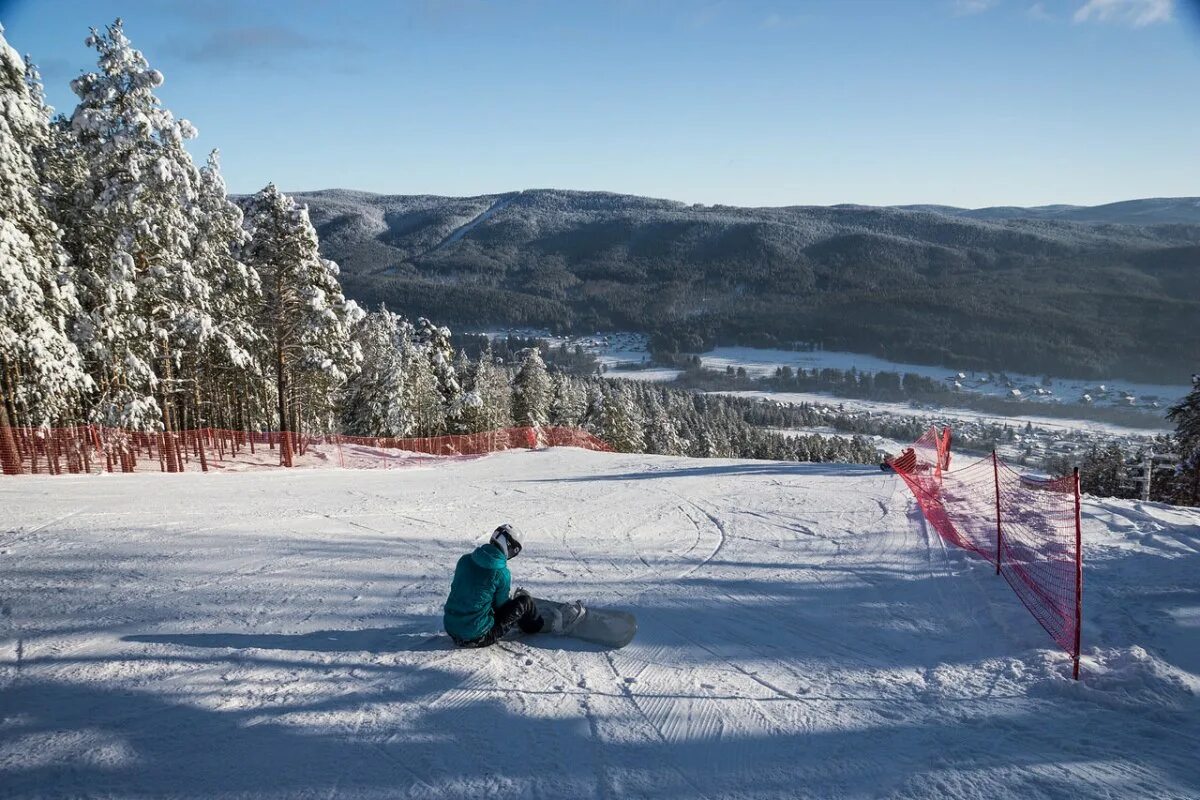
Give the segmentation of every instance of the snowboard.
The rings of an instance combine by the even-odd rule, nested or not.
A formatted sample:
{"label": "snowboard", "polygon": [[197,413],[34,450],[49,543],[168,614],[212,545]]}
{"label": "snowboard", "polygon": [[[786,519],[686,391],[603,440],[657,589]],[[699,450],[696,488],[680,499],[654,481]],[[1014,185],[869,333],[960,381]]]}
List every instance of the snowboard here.
{"label": "snowboard", "polygon": [[[584,606],[584,613],[571,624],[567,625],[560,634],[551,634],[579,639],[588,642],[618,649],[630,644],[637,631],[637,622],[635,616],[625,611]],[[568,604],[535,597],[534,601],[540,613],[547,608],[556,607],[566,616],[572,613],[566,609]]]}

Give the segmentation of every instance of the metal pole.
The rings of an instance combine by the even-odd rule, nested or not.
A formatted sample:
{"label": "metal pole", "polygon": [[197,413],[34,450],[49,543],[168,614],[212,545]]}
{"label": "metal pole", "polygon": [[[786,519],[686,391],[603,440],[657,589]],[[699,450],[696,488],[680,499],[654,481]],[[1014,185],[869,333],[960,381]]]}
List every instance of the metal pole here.
{"label": "metal pole", "polygon": [[1077,466],[1074,470],[1075,528],[1075,543],[1076,547],[1075,562],[1075,620],[1073,664],[1073,676],[1076,681],[1079,677],[1079,661],[1081,645],[1082,601],[1082,582],[1083,578],[1082,565],[1081,505],[1079,470]]}
{"label": "metal pole", "polygon": [[1002,535],[1001,518],[1000,492],[998,470],[998,456],[994,449],[992,455],[994,474],[996,517],[996,574],[1000,575],[1001,563]]}
{"label": "metal pole", "polygon": [[1151,487],[1153,468],[1153,462],[1154,454],[1152,448],[1144,455],[1143,466],[1143,482],[1142,501],[1149,502],[1151,495]]}

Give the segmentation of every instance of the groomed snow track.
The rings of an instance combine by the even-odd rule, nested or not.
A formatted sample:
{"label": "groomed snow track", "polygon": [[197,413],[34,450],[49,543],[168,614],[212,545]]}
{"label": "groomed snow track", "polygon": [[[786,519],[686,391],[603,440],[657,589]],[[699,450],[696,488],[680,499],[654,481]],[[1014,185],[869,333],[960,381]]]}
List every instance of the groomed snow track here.
{"label": "groomed snow track", "polygon": [[[0,481],[0,797],[360,798],[407,797],[1085,798],[1200,797],[1200,515],[1160,505],[1085,502],[1086,594],[1083,681],[987,565],[944,548],[896,477],[871,468],[617,455],[562,449],[502,454],[399,471],[270,471],[244,474],[23,477]],[[536,636],[480,651],[453,650],[440,630],[440,611],[454,560],[503,520],[525,531],[525,552],[513,565],[516,583],[540,594],[629,608],[639,616],[639,638],[620,652]]]}

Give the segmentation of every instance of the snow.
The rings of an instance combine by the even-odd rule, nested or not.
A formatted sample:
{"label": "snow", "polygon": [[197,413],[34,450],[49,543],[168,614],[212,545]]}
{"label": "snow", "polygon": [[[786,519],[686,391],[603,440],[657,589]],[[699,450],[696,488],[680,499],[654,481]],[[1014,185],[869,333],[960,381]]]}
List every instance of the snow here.
{"label": "snow", "polygon": [[1112,405],[1124,404],[1123,395],[1128,394],[1136,398],[1156,397],[1162,407],[1178,401],[1188,392],[1187,385],[1150,384],[1116,380],[1102,382],[1051,377],[1048,393],[1039,394],[1035,391],[1043,386],[1041,377],[1013,372],[1003,372],[1009,382],[988,380],[988,375],[1000,376],[1000,371],[960,373],[951,368],[896,362],[868,355],[837,351],[793,351],[735,347],[721,347],[700,355],[704,366],[722,372],[729,366],[744,367],[750,376],[772,375],[779,366],[788,366],[810,370],[828,368],[873,373],[884,371],[900,373],[912,373],[936,380],[958,379],[965,393],[1013,398],[1033,394],[1022,398],[1030,403],[1077,403],[1088,390],[1108,397]]}
{"label": "snow", "polygon": [[[563,345],[573,348],[579,345],[585,351],[595,356],[599,364],[612,372],[608,377],[657,380],[671,380],[680,370],[652,370],[628,369],[648,364],[649,358],[648,343],[649,337],[644,334],[627,332],[597,333],[592,336],[560,336],[543,329],[529,328],[484,328],[477,333],[497,339],[512,335],[524,338],[534,338],[544,340],[550,346],[556,348]],[[656,372],[656,377],[646,378],[643,373]],[[662,376],[669,371],[670,377]]]}
{"label": "snow", "polygon": [[886,413],[902,416],[934,417],[940,420],[1003,424],[1012,426],[1029,424],[1052,430],[1088,432],[1094,434],[1143,438],[1170,431],[1172,427],[1164,420],[1160,428],[1136,428],[1093,420],[1041,416],[1034,413],[1015,416],[1003,416],[963,408],[915,406],[903,403],[838,397],[814,392],[775,392],[755,390],[717,391],[711,393],[761,399],[775,402],[797,404],[804,403],[843,408],[850,410]]}
{"label": "snow", "polygon": [[[316,470],[7,478],[0,481],[0,558],[0,784],[4,797],[609,797],[1180,798],[1200,796],[1200,592],[1200,512],[1153,504],[1088,499],[1084,505],[1086,584],[1083,679],[1070,681],[1070,664],[989,566],[946,548],[924,524],[899,479],[873,468],[605,454],[563,448],[442,461],[414,470]],[[440,631],[440,612],[455,559],[506,520],[527,534],[513,579],[536,594],[633,610],[639,616],[639,637],[619,652],[546,637],[511,641],[487,650],[454,650]]]}
{"label": "snow", "polygon": [[611,369],[604,374],[606,378],[651,382],[668,382],[673,381],[681,374],[682,370],[665,367],[658,368],[653,367],[642,369]]}
{"label": "snow", "polygon": [[[873,373],[882,372],[911,373],[947,383],[964,394],[983,395],[1024,402],[1031,407],[1030,416],[1020,416],[1022,420],[1035,418],[1038,404],[1138,407],[1149,414],[1162,415],[1168,407],[1186,395],[1190,387],[1183,385],[1133,383],[1121,380],[1090,381],[1052,377],[1048,386],[1042,386],[1042,377],[1012,372],[961,372],[951,368],[897,362],[869,355],[839,351],[794,351],[731,346],[718,348],[699,354],[705,369],[723,373],[729,367],[744,368],[750,377],[772,376],[782,365],[809,370],[826,368]],[[540,328],[487,329],[481,332],[494,337],[513,335],[546,340],[551,346],[581,346],[607,368],[606,377],[620,379],[667,382],[674,380],[683,370],[663,367],[649,367],[648,336],[626,332],[598,333],[593,336],[556,336]],[[1096,424],[1083,415],[1079,419],[1051,418],[1058,426],[1083,429]],[[817,403],[841,402],[841,398],[828,394],[811,393]],[[1017,419],[993,414],[988,419]]]}
{"label": "snow", "polygon": [[517,194],[500,198],[487,209],[462,226],[456,229],[441,243],[424,255],[426,255],[451,245],[461,240],[472,230],[482,224],[509,205],[521,192]]}

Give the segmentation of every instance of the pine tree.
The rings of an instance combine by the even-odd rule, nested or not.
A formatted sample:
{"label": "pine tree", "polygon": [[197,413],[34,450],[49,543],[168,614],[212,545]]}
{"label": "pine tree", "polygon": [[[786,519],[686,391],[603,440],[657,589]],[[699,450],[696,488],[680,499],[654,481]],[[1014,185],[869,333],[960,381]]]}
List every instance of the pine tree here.
{"label": "pine tree", "polygon": [[70,218],[68,211],[87,179],[87,166],[82,148],[71,127],[70,120],[61,116],[54,118],[54,109],[47,104],[40,75],[35,65],[26,58],[26,76],[31,92],[31,99],[37,103],[43,118],[50,121],[48,127],[30,138],[32,151],[42,186],[42,198],[52,218],[61,228]]}
{"label": "pine tree", "polygon": [[540,427],[549,424],[549,409],[552,397],[552,386],[539,348],[533,347],[521,352],[521,365],[514,380],[513,397],[513,416],[517,426]]}
{"label": "pine tree", "polygon": [[1130,488],[1130,483],[1124,455],[1117,443],[1111,443],[1102,449],[1093,446],[1080,463],[1080,478],[1081,490],[1085,493],[1097,496],[1118,497],[1133,497],[1135,493]]}
{"label": "pine tree", "polygon": [[415,348],[411,359],[406,360],[411,389],[409,396],[409,411],[412,417],[415,435],[423,437],[439,436],[446,432],[446,411],[444,399],[439,389],[439,382],[432,365],[422,348]]}
{"label": "pine tree", "polygon": [[513,424],[512,412],[513,408],[513,399],[508,372],[493,354],[489,344],[481,354],[475,367],[472,381],[471,418],[467,425],[467,429],[473,432],[497,430],[509,427]]}
{"label": "pine tree", "polygon": [[[234,425],[234,403],[246,413],[258,412],[267,393],[262,383],[265,339],[257,327],[257,315],[263,301],[261,280],[257,272],[239,259],[241,248],[248,240],[241,209],[228,199],[225,182],[220,172],[218,151],[212,150],[205,166],[200,169],[195,201],[191,209],[196,231],[192,238],[192,259],[198,273],[210,287],[213,328],[202,340],[197,363],[190,371],[198,376],[197,386],[204,386],[208,394],[204,401],[210,412],[197,421],[201,426],[218,415],[228,428]],[[197,413],[202,415],[200,393],[196,391]]]}
{"label": "pine tree", "polygon": [[695,444],[691,453],[694,457],[705,458],[720,457],[724,455],[718,441],[719,437],[715,435],[711,424],[700,422],[697,434],[694,438]]}
{"label": "pine tree", "polygon": [[195,218],[192,211],[198,174],[183,144],[196,133],[188,121],[175,119],[152,92],[164,79],[130,43],[119,19],[102,34],[94,29],[86,42],[99,53],[99,71],[80,76],[70,84],[81,100],[70,118],[86,177],[62,211],[69,220],[68,248],[79,267],[81,300],[89,318],[81,339],[99,386],[100,400],[94,412],[99,422],[120,427],[147,430],[177,427],[174,409],[181,380],[177,373],[185,358],[196,359],[196,351],[213,330],[209,287],[191,261]]}
{"label": "pine tree", "polygon": [[619,384],[614,383],[605,394],[601,418],[602,437],[618,452],[632,453],[643,452],[645,444],[639,415],[623,389]]}
{"label": "pine tree", "polygon": [[462,413],[463,391],[459,378],[454,367],[454,351],[451,341],[451,334],[448,328],[434,325],[428,318],[420,317],[416,323],[415,338],[429,362],[443,406],[444,432],[457,433],[463,431]]}
{"label": "pine tree", "polygon": [[603,424],[606,402],[606,398],[599,381],[593,380],[585,384],[584,389],[587,398],[586,407],[581,422],[581,426],[590,433],[603,437]]}
{"label": "pine tree", "polygon": [[412,394],[404,354],[409,349],[406,344],[411,334],[411,325],[401,317],[381,306],[380,310],[365,316],[355,324],[352,335],[362,354],[361,367],[349,378],[342,410],[343,429],[350,434],[368,436],[401,437],[409,435],[415,427],[412,410],[406,400]]}
{"label": "pine tree", "polygon": [[48,115],[36,77],[5,40],[0,27],[0,429],[19,424],[45,426],[74,420],[82,396],[92,385],[83,370],[79,351],[68,337],[69,328],[79,320],[80,313],[58,227],[52,221],[44,200],[36,150],[49,144],[51,137]]}
{"label": "pine tree", "polygon": [[[302,424],[326,430],[332,427],[332,417],[339,394],[350,374],[357,370],[362,355],[348,333],[363,312],[352,302],[344,299],[338,279],[337,264],[319,256],[317,234],[310,221],[307,210],[269,184],[252,199],[244,222],[251,236],[243,249],[243,259],[261,276],[263,296],[259,325],[268,342],[269,370],[275,380],[279,431],[295,433]],[[291,452],[286,435],[282,462],[291,464]]]}
{"label": "pine tree", "polygon": [[681,455],[686,452],[686,445],[681,439],[674,423],[670,418],[665,409],[654,394],[650,394],[646,400],[646,433],[645,437],[647,452],[665,455]]}
{"label": "pine tree", "polygon": [[1169,410],[1167,418],[1177,425],[1174,437],[1175,446],[1179,451],[1180,460],[1175,501],[1183,504],[1200,505],[1200,374],[1192,375],[1192,388],[1189,394]]}
{"label": "pine tree", "polygon": [[582,427],[588,406],[586,390],[577,381],[562,373],[555,373],[552,377],[552,394],[548,413],[551,425],[565,427]]}

